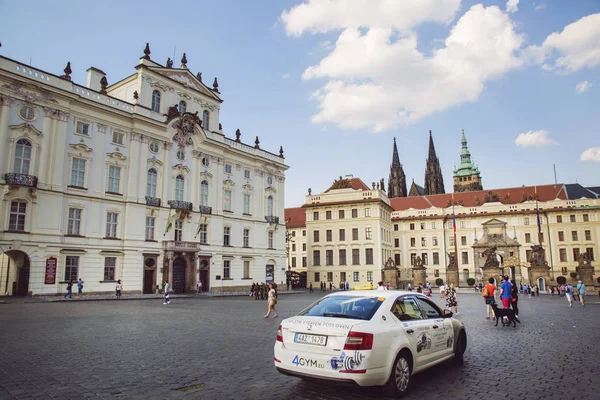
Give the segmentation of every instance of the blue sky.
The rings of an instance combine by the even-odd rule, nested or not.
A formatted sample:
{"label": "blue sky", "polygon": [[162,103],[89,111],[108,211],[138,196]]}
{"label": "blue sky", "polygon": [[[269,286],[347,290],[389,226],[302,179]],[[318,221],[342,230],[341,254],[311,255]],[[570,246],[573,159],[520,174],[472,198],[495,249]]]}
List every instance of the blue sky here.
{"label": "blue sky", "polygon": [[518,0],[476,2],[463,0],[371,0],[333,1],[231,1],[180,1],[176,3],[129,1],[31,2],[25,7],[17,1],[0,1],[0,54],[59,75],[67,62],[71,60],[74,81],[85,84],[85,71],[90,65],[104,70],[110,84],[132,73],[146,42],[150,42],[153,59],[163,63],[175,53],[175,67],[185,51],[191,72],[201,72],[208,83],[217,75],[222,95],[221,122],[228,137],[240,128],[244,142],[252,142],[258,134],[262,147],[276,153],[282,144],[289,169],[286,178],[286,207],[302,206],[309,187],[316,193],[324,190],[340,175],[353,174],[368,183],[389,177],[393,138],[397,138],[400,157],[409,181],[423,182],[429,130],[433,132],[447,191],[452,188],[452,170],[459,161],[461,128],[465,130],[472,156],[481,171],[484,189],[554,183],[553,163],[560,182],[599,186],[600,143],[600,1]]}

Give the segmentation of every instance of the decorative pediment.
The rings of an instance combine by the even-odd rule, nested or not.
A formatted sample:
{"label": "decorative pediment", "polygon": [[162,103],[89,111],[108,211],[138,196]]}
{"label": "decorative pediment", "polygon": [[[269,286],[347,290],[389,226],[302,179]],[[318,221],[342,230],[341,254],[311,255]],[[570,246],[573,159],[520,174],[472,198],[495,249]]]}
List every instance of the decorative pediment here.
{"label": "decorative pediment", "polygon": [[163,163],[158,159],[155,157],[153,157],[147,160],[147,162],[148,166],[161,167],[162,167]]}
{"label": "decorative pediment", "polygon": [[85,144],[86,143],[81,142],[80,143],[74,144],[69,145],[72,149],[78,151],[83,152],[90,153],[94,150]]}
{"label": "decorative pediment", "polygon": [[190,170],[188,166],[180,163],[173,166],[173,171],[189,173]]}
{"label": "decorative pediment", "polygon": [[203,171],[199,173],[200,177],[202,177],[208,179],[212,179],[213,177],[213,176],[210,172],[206,171]]}
{"label": "decorative pediment", "polygon": [[29,135],[34,136],[42,136],[42,132],[40,131],[32,125],[27,123],[23,123],[19,125],[14,125],[10,126],[11,129],[16,132],[20,132]]}
{"label": "decorative pediment", "polygon": [[[199,82],[197,78],[188,70],[162,69],[152,69],[156,72],[171,79],[180,83],[184,86],[195,91],[205,95],[213,99],[220,100],[218,95]],[[196,103],[200,103],[196,99],[194,96]]]}
{"label": "decorative pediment", "polygon": [[503,221],[495,218],[493,218],[481,224],[485,227],[494,227],[498,226],[499,227],[507,225],[505,224],[507,223]]}
{"label": "decorative pediment", "polygon": [[233,187],[235,186],[235,182],[230,179],[227,179],[223,181],[223,184],[224,186]]}
{"label": "decorative pediment", "polygon": [[160,89],[163,91],[174,91],[174,88],[163,83],[157,80],[148,77],[143,78],[148,82],[151,87],[155,87]]}
{"label": "decorative pediment", "polygon": [[128,158],[121,153],[117,151],[114,152],[108,153],[107,152],[107,157],[110,158],[121,161],[124,161]]}
{"label": "decorative pediment", "polygon": [[187,94],[188,93],[181,92],[177,92],[179,96],[187,100],[191,100],[192,98],[193,97]]}
{"label": "decorative pediment", "polygon": [[270,186],[265,189],[265,192],[270,193],[277,193],[277,191],[274,187]]}
{"label": "decorative pediment", "polygon": [[252,185],[251,185],[247,183],[248,184],[243,185],[242,188],[244,190],[248,191],[252,191],[253,189]]}
{"label": "decorative pediment", "polygon": [[[39,84],[16,81],[11,84],[5,84],[1,87],[12,92],[13,94],[23,98],[26,102],[31,103],[41,103],[45,104],[52,103],[58,103],[58,101],[52,98],[51,99],[51,92],[39,85]],[[30,90],[36,91],[32,93]]]}

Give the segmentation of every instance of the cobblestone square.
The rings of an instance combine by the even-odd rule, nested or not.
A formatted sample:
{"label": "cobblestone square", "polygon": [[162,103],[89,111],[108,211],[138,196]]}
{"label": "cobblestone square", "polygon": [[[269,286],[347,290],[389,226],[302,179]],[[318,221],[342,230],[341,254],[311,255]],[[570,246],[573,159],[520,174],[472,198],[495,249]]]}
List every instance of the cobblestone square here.
{"label": "cobblestone square", "polygon": [[[76,301],[53,303],[24,303],[0,304],[0,334],[2,338],[2,356],[0,360],[0,398],[30,399],[61,398],[109,398],[296,399],[347,399],[382,398],[381,390],[374,388],[351,388],[309,383],[277,373],[273,365],[273,346],[279,319],[263,319],[267,303],[246,297],[210,298],[175,298],[169,306],[162,305],[162,300]],[[463,368],[445,364],[415,376],[409,398],[486,399],[598,398],[600,383],[598,363],[600,352],[597,347],[600,337],[600,299],[589,296],[586,308],[576,304],[570,309],[566,300],[546,295],[535,299],[521,298],[519,314],[522,322],[517,328],[494,326],[492,321],[486,321],[483,301],[478,294],[459,294],[459,319],[464,320],[468,335],[468,345]],[[278,307],[283,318],[293,315],[322,295],[316,293],[280,296]],[[441,306],[442,300],[434,294],[433,299]]]}

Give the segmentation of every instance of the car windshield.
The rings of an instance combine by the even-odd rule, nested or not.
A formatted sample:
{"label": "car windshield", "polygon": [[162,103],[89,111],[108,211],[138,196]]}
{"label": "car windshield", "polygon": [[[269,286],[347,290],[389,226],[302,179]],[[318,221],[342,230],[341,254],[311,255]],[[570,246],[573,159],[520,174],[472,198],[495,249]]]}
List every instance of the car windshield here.
{"label": "car windshield", "polygon": [[376,297],[354,296],[327,296],[314,303],[302,311],[299,315],[304,316],[316,316],[340,318],[347,318],[365,320],[370,320],[385,299]]}

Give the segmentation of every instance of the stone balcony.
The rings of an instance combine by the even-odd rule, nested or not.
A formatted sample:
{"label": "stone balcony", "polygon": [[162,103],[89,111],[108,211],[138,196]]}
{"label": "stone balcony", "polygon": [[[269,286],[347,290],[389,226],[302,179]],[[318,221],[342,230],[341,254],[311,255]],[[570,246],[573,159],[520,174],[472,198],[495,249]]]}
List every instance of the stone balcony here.
{"label": "stone balcony", "polygon": [[199,208],[200,213],[203,214],[212,214],[212,207],[208,206],[200,205]]}
{"label": "stone balcony", "polygon": [[177,200],[169,200],[168,203],[171,209],[184,210],[188,211],[192,211],[194,205],[190,202]]}
{"label": "stone balcony", "polygon": [[265,216],[265,218],[268,223],[272,223],[277,224],[279,223],[279,217],[273,216]]}
{"label": "stone balcony", "polygon": [[200,243],[195,242],[175,241],[163,241],[163,248],[165,251],[186,252],[196,252],[201,250]]}
{"label": "stone balcony", "polygon": [[159,198],[151,197],[147,196],[145,197],[146,203],[146,205],[158,207],[160,207],[161,203],[161,199]]}
{"label": "stone balcony", "polygon": [[6,183],[11,186],[21,186],[28,187],[37,188],[38,177],[30,175],[17,173],[5,173],[5,179]]}

